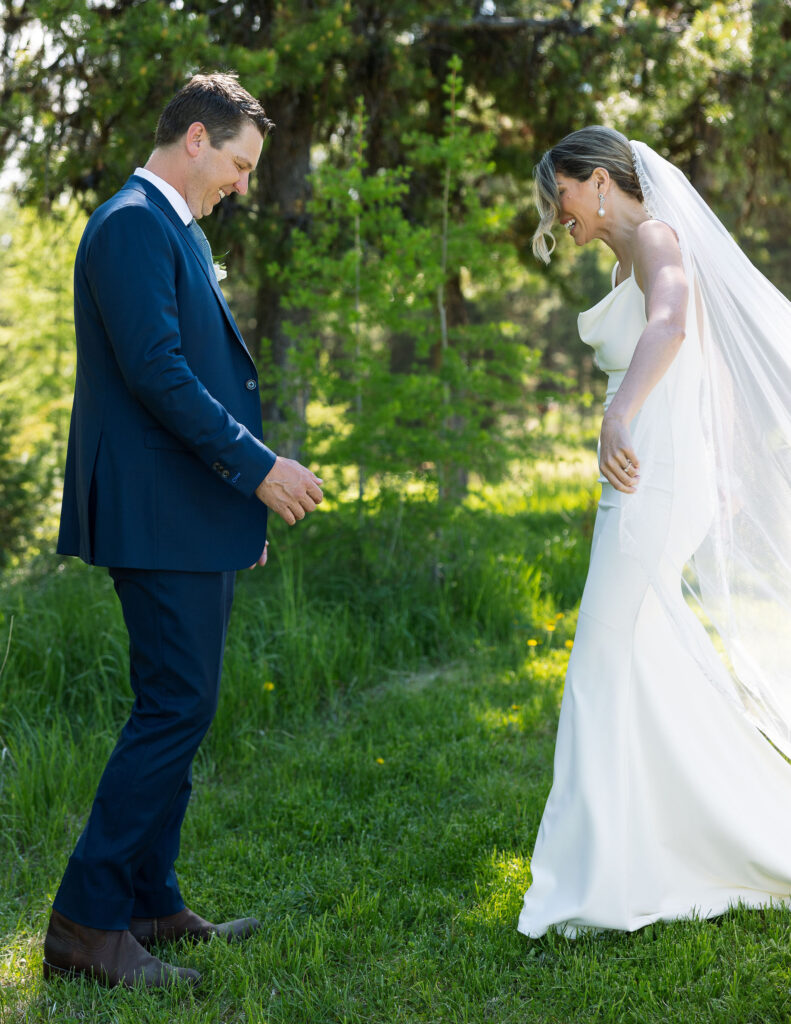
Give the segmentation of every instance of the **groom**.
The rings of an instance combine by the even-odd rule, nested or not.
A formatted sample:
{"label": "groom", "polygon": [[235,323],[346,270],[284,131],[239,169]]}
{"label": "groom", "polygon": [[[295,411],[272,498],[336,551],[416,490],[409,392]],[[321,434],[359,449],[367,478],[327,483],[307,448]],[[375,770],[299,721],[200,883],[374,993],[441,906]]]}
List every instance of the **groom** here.
{"label": "groom", "polygon": [[214,925],[184,906],[174,869],[181,826],[191,791],[191,762],[215,712],[236,569],[265,564],[267,505],[291,525],[322,501],[321,480],[297,462],[276,456],[263,442],[257,371],[220,290],[207,241],[197,223],[231,193],[245,194],[271,124],[260,104],[230,74],[195,75],[159,117],[153,154],[120,191],[92,215],[79,246],[75,266],[75,319],[78,365],[70,433],[58,551],[109,568],[128,630],[134,706],[100,781],[88,822],[70,859],[54,903],[44,947],[44,977],[85,974],[111,984],[163,986],[178,980],[197,983],[197,972],[164,964],[147,950],[158,940],[246,937],[260,926],[254,918]]}

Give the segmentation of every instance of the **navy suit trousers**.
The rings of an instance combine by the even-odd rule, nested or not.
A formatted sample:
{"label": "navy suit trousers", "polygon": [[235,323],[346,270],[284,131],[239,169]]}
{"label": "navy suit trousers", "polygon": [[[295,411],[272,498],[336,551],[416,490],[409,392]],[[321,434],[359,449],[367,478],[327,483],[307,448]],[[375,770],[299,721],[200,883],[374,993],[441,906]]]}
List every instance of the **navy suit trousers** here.
{"label": "navy suit trousers", "polygon": [[89,927],[110,930],[126,930],[131,917],[160,917],[179,912],[184,906],[173,866],[178,856],[180,830],[191,792],[191,763],[214,716],[217,705],[225,640],[233,597],[235,572],[191,572],[113,568],[109,570],[121,603],[130,641],[130,680],[135,699],[133,708],[102,776],[86,826],[69,861],[53,906],[68,918]]}

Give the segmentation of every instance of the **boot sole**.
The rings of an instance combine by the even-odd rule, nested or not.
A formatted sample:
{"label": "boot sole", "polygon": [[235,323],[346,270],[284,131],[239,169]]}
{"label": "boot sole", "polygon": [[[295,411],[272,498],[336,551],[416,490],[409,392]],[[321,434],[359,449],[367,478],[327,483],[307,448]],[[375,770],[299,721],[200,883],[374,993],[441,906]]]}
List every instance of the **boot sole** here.
{"label": "boot sole", "polygon": [[44,959],[43,964],[43,976],[46,981],[55,981],[59,980],[68,981],[76,981],[84,978],[91,981],[95,981],[100,984],[106,987],[110,987],[107,975],[103,973],[97,974],[89,969],[83,970],[73,967],[65,968],[55,965]]}
{"label": "boot sole", "polygon": [[[62,968],[50,963],[44,958],[43,965],[43,975],[45,980],[75,980],[86,975],[82,972],[74,968]],[[88,975],[92,978],[94,975]]]}
{"label": "boot sole", "polygon": [[[106,987],[116,987],[120,985],[128,988],[132,986],[124,979],[112,985],[106,973],[97,974],[90,970],[80,970],[73,967],[65,968],[54,965],[43,959],[43,976],[46,981],[62,980],[67,981],[74,981],[83,978],[95,981]],[[184,984],[191,988],[197,988],[202,982],[202,978],[199,973],[196,978],[183,977],[171,972],[164,984],[152,985],[147,985],[143,982],[146,988],[165,988],[174,985]]]}

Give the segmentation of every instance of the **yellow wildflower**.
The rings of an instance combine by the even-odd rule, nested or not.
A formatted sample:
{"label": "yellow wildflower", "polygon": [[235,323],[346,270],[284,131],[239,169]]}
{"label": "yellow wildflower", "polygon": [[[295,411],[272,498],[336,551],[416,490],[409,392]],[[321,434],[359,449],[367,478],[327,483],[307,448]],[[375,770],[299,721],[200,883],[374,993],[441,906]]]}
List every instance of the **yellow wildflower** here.
{"label": "yellow wildflower", "polygon": [[275,684],[270,681],[266,681],[263,685],[264,691],[270,692],[275,690]]}
{"label": "yellow wildflower", "polygon": [[535,639],[529,639],[526,644],[530,647],[536,647],[538,643],[539,642]]}

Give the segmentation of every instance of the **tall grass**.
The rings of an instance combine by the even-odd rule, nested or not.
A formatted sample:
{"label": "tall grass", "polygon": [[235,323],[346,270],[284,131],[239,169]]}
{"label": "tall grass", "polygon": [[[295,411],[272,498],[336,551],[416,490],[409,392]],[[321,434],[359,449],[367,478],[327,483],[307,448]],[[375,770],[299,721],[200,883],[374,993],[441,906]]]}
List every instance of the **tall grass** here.
{"label": "tall grass", "polygon": [[592,519],[591,492],[563,476],[563,465],[538,476],[527,474],[510,493],[480,491],[466,508],[443,520],[418,502],[383,504],[360,524],[355,511],[341,508],[315,515],[292,531],[274,528],[272,565],[239,577],[220,710],[198,759],[196,792],[185,825],[180,874],[188,901],[211,918],[254,912],[265,926],[249,943],[165,947],[166,959],[199,968],[206,981],[197,994],[102,991],[88,981],[50,987],[41,980],[41,939],[52,896],[129,702],[125,630],[107,575],[98,569],[44,562],[0,586],[0,686],[0,1021],[189,1024],[326,1024],[432,1024],[436,1022],[524,1024],[786,1022],[790,1019],[787,955],[791,927],[786,910],[733,911],[718,921],[652,925],[635,935],[607,933],[569,941],[552,934],[534,943],[516,933],[516,919],[530,876],[529,857],[551,779],[552,752],[567,652],[586,565]]}
{"label": "tall grass", "polygon": [[[587,557],[592,509],[590,491],[565,485],[523,498],[520,511],[500,507],[490,496],[443,518],[421,501],[384,503],[361,523],[355,510],[342,507],[315,515],[291,531],[274,526],[269,566],[240,574],[226,654],[222,697],[216,718],[196,764],[203,777],[237,772],[260,755],[260,736],[275,728],[292,730],[315,715],[380,682],[387,673],[419,669],[489,651],[501,662],[522,658],[528,636],[560,646],[573,625],[573,613],[563,620],[556,618],[579,596]],[[102,769],[130,706],[126,633],[111,583],[105,570],[49,560],[40,562],[27,573],[7,578],[0,590],[0,652],[7,652],[0,680],[0,886],[23,902],[49,898],[33,881],[43,870],[54,882],[62,865],[62,854],[76,838]]]}

